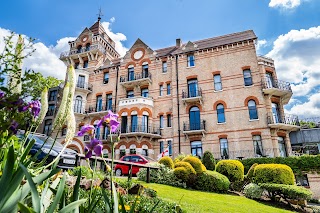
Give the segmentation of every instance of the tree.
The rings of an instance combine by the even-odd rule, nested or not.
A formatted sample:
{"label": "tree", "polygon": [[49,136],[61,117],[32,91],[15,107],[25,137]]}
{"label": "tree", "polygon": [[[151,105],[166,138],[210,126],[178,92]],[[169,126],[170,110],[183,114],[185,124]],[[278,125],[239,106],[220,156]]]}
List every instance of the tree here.
{"label": "tree", "polygon": [[207,169],[208,170],[214,171],[215,169],[215,160],[213,154],[209,151],[205,151],[202,159],[202,162]]}

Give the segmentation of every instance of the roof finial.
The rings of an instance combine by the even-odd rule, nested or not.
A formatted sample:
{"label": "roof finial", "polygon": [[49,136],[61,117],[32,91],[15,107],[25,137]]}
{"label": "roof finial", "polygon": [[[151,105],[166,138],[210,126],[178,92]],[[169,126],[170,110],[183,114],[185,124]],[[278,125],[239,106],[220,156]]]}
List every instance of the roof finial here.
{"label": "roof finial", "polygon": [[99,11],[98,15],[97,13],[98,17],[98,21],[102,20],[101,19],[101,16],[103,16],[103,14],[100,6]]}

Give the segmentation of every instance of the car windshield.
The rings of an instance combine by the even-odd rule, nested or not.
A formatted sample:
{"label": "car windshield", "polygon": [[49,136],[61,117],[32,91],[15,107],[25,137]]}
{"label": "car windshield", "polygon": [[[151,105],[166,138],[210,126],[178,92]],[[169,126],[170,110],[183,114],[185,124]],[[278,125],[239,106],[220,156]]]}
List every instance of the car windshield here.
{"label": "car windshield", "polygon": [[33,139],[37,142],[36,143],[41,145],[44,144],[48,146],[53,146],[53,144],[56,146],[63,148],[63,145],[56,141],[50,137],[39,135],[34,135],[30,134],[29,136],[28,134],[28,139]]}

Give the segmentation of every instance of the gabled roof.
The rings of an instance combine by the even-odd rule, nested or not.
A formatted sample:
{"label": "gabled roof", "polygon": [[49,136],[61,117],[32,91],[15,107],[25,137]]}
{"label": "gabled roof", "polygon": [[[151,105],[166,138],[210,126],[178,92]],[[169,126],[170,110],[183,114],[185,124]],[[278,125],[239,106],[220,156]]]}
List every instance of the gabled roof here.
{"label": "gabled roof", "polygon": [[100,22],[100,20],[96,21],[89,29],[93,32],[94,35],[105,33],[106,33],[105,30]]}

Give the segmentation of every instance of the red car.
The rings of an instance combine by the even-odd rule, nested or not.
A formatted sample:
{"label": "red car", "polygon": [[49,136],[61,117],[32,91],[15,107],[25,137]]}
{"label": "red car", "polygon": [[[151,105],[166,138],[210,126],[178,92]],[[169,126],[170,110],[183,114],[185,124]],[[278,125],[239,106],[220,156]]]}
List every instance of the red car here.
{"label": "red car", "polygon": [[[129,162],[141,164],[146,164],[150,162],[155,162],[154,160],[148,157],[135,154],[130,154],[132,155],[127,155],[120,158],[119,160]],[[130,166],[126,165],[117,164],[115,167],[115,172],[116,176],[127,175],[128,175],[129,171],[129,167]],[[140,167],[134,166],[132,168],[132,175],[136,175],[138,172]]]}

